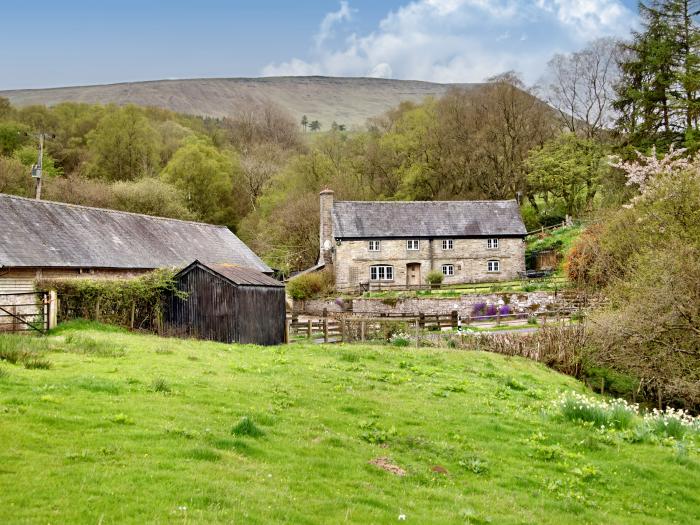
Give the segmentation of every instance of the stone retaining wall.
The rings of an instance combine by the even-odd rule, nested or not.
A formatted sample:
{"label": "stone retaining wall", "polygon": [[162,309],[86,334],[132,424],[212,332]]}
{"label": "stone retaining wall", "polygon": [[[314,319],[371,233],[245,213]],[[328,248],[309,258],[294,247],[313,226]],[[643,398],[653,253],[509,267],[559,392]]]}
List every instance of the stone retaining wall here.
{"label": "stone retaining wall", "polygon": [[355,315],[374,316],[384,314],[401,314],[416,315],[420,313],[446,315],[455,310],[464,316],[470,314],[475,304],[482,303],[497,305],[509,304],[514,313],[529,312],[536,313],[554,309],[564,306],[561,297],[552,292],[515,292],[509,293],[469,294],[458,297],[434,298],[427,297],[396,299],[369,299],[365,298],[326,300],[319,299],[294,302],[294,311],[298,313],[316,316],[322,315],[325,307],[329,313],[336,313],[351,312]]}

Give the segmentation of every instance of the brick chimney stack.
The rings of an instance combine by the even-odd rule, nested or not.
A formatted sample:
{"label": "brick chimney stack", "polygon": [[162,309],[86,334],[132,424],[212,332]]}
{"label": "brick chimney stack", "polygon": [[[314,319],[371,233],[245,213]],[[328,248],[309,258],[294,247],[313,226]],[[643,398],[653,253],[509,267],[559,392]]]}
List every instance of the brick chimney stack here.
{"label": "brick chimney stack", "polygon": [[332,257],[331,250],[334,245],[334,241],[332,227],[332,211],[334,200],[334,192],[329,189],[325,189],[320,192],[320,234],[319,238],[320,244],[319,263],[332,264]]}

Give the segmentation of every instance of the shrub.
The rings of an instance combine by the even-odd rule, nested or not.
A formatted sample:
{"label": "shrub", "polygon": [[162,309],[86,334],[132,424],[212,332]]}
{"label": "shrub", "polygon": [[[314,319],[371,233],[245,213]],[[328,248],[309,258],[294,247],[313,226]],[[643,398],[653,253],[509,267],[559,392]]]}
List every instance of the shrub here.
{"label": "shrub", "polygon": [[426,277],[427,283],[431,285],[441,285],[444,279],[444,276],[442,272],[437,270],[433,270],[428,273]]}
{"label": "shrub", "polygon": [[254,422],[250,417],[244,415],[234,426],[231,431],[232,434],[236,436],[247,436],[256,438],[264,435],[264,433]]}
{"label": "shrub", "polygon": [[36,286],[42,289],[56,289],[60,298],[58,315],[62,320],[81,319],[94,320],[127,328],[131,328],[132,312],[134,317],[134,328],[157,330],[161,322],[165,295],[172,293],[181,297],[187,296],[182,292],[178,291],[174,279],[175,270],[160,269],[132,279],[60,279],[56,280],[46,279],[38,281]]}
{"label": "shrub", "polygon": [[390,343],[397,347],[405,347],[409,346],[410,342],[410,337],[405,333],[398,332],[394,334],[390,337]]}
{"label": "shrub", "polygon": [[286,289],[288,294],[295,300],[302,300],[314,298],[330,294],[334,292],[334,277],[332,272],[323,269],[323,271],[308,273],[293,278],[288,281]]}

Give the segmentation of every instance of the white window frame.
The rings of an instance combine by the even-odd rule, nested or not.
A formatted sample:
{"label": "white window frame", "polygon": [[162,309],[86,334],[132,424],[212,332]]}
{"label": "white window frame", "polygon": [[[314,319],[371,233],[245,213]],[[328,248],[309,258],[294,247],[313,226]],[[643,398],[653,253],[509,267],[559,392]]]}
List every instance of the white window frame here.
{"label": "white window frame", "polygon": [[452,239],[443,239],[442,242],[442,250],[453,250],[454,248],[454,243]]}
{"label": "white window frame", "polygon": [[498,273],[501,271],[500,268],[500,261],[498,260],[488,260],[487,263],[487,272],[490,273]]}
{"label": "white window frame", "polygon": [[447,277],[454,276],[454,265],[452,264],[443,264],[442,267],[442,271],[443,275]]}
{"label": "white window frame", "polygon": [[371,265],[370,268],[370,281],[376,282],[379,281],[394,281],[394,270],[393,266],[389,265]]}
{"label": "white window frame", "polygon": [[[420,240],[418,239],[409,239],[406,244],[408,252],[409,251],[419,251],[420,247]],[[414,247],[411,246],[416,246]]]}
{"label": "white window frame", "polygon": [[499,239],[497,238],[488,238],[487,241],[487,249],[498,249],[499,247]]}
{"label": "white window frame", "polygon": [[368,243],[368,251],[373,252],[379,252],[381,248],[381,244],[379,240],[369,240]]}

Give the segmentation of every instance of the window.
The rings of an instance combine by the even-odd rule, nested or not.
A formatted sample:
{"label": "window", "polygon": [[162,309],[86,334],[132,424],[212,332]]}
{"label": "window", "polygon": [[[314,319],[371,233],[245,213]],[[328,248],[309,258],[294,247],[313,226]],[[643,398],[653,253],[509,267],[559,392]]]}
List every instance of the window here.
{"label": "window", "polygon": [[407,250],[416,251],[414,250],[419,250],[419,240],[415,239],[413,240],[408,240],[407,243]]}
{"label": "window", "polygon": [[442,265],[442,272],[444,276],[453,276],[454,274],[454,266],[451,264],[446,264]]}
{"label": "window", "polygon": [[497,260],[489,260],[487,263],[487,271],[490,272],[500,272],[500,262]]}
{"label": "window", "polygon": [[442,242],[442,249],[445,250],[453,250],[454,247],[452,239],[444,239]]}
{"label": "window", "polygon": [[369,245],[368,247],[369,251],[380,251],[380,241],[378,240],[371,240],[369,241]]}
{"label": "window", "polygon": [[370,281],[393,281],[393,266],[376,265],[378,266],[370,266]]}
{"label": "window", "polygon": [[487,248],[490,249],[497,249],[499,245],[499,239],[497,238],[491,238],[487,239]]}

